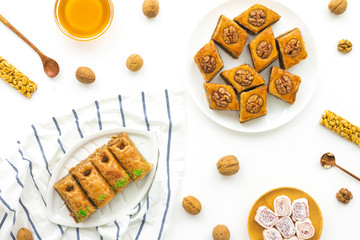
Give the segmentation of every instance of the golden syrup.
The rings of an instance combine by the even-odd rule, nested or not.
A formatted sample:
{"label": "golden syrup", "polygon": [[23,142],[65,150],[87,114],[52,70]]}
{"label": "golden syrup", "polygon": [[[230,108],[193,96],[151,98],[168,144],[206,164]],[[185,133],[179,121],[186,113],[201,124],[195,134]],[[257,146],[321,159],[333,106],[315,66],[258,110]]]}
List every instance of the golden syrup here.
{"label": "golden syrup", "polygon": [[59,0],[57,8],[57,14],[58,20],[62,26],[68,33],[76,38],[83,39],[90,39],[99,35],[107,28],[112,16],[112,8],[110,0]]}

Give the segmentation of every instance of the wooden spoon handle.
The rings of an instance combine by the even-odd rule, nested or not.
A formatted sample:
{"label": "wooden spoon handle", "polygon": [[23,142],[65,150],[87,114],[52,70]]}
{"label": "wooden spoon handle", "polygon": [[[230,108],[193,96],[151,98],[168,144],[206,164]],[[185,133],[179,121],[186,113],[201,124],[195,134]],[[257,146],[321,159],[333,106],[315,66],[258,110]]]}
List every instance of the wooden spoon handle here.
{"label": "wooden spoon handle", "polygon": [[0,21],[15,33],[22,39],[34,50],[38,53],[41,58],[43,58],[44,54],[33,44],[23,35],[12,25],[0,14]]}
{"label": "wooden spoon handle", "polygon": [[360,181],[360,178],[350,172],[343,168],[337,165],[336,166],[343,171],[356,179]]}

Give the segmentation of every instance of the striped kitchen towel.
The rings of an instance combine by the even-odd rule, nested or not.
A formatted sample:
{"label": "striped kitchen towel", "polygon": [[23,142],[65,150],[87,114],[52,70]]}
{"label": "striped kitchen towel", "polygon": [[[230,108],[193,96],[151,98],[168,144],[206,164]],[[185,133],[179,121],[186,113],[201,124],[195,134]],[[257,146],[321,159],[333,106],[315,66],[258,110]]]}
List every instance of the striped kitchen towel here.
{"label": "striped kitchen towel", "polygon": [[[16,239],[17,230],[24,227],[31,231],[35,239],[118,239],[131,240],[135,239],[150,240],[163,239],[170,221],[171,209],[180,187],[183,178],[186,141],[186,113],[184,103],[184,96],[182,91],[163,90],[163,91],[121,94],[112,98],[97,100],[85,106],[75,109],[63,116],[50,117],[48,121],[30,126],[28,132],[14,144],[14,149],[0,159],[0,239]],[[47,205],[46,200],[49,180],[57,164],[68,150],[81,139],[96,132],[117,127],[129,127],[151,131],[157,134],[159,149],[158,169],[152,186],[148,194],[129,215],[121,216],[108,224],[91,228],[75,228],[58,225],[49,221],[45,213]]]}

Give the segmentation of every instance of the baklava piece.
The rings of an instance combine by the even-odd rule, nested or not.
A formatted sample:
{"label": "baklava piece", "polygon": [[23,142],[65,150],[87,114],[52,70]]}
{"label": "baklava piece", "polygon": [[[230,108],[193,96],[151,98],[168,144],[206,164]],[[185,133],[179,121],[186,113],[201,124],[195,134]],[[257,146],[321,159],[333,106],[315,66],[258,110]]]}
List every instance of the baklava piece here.
{"label": "baklava piece", "polygon": [[255,4],[247,10],[238,16],[234,18],[234,21],[238,23],[239,25],[248,30],[251,34],[256,34],[264,29],[269,26],[277,22],[277,21],[282,17],[272,10],[266,7],[259,4]]}
{"label": "baklava piece", "polygon": [[278,52],[276,48],[275,38],[271,27],[269,27],[263,31],[249,43],[249,47],[252,60],[254,67],[257,72],[261,72],[263,70],[278,58]]}
{"label": "baklava piece", "polygon": [[110,150],[122,166],[127,172],[130,176],[133,181],[135,182],[141,179],[146,176],[148,172],[152,169],[152,165],[148,163],[139,151],[135,145],[129,137],[125,132],[121,132],[120,134],[113,136],[111,140],[109,141],[107,145]]}
{"label": "baklava piece", "polygon": [[73,168],[70,173],[74,176],[84,190],[88,196],[96,206],[96,207],[100,209],[110,201],[115,195],[115,194],[111,187],[102,176],[93,164],[86,158]]}
{"label": "baklava piece", "polygon": [[220,75],[224,81],[225,81],[233,86],[238,93],[259,86],[266,83],[265,82],[265,81],[261,75],[256,72],[253,68],[246,64],[244,64],[237,67],[221,72]]}
{"label": "baklava piece", "polygon": [[230,19],[223,15],[222,14],[219,18],[216,28],[212,36],[212,40],[214,40],[222,49],[228,53],[234,58],[238,58],[242,52],[246,43],[247,37],[247,32],[243,29],[240,26]]}
{"label": "baklava piece", "polygon": [[297,27],[281,35],[276,38],[276,43],[279,54],[279,58],[281,67],[285,69],[288,69],[297,64],[301,61],[307,58],[308,55],[306,49],[304,40],[300,31]]}
{"label": "baklava piece", "polygon": [[271,74],[268,87],[268,92],[278,98],[290,104],[294,104],[299,87],[301,82],[301,78],[299,76],[292,74],[285,70],[279,68],[275,66],[273,66],[271,72]]}
{"label": "baklava piece", "polygon": [[115,191],[117,193],[121,192],[131,181],[131,179],[129,176],[112,154],[106,145],[104,145],[99,148],[91,155],[89,156],[89,160],[94,164],[101,174],[105,179],[111,186]]}
{"label": "baklava piece", "polygon": [[75,180],[72,175],[69,174],[64,177],[58,181],[53,186],[58,193],[65,204],[70,213],[70,215],[77,223],[81,222],[89,217],[93,213],[96,211],[95,206],[91,203],[86,194]]}
{"label": "baklava piece", "polygon": [[267,86],[266,84],[258,87],[252,90],[246,92],[242,92],[240,95],[240,123],[242,123],[255,118],[266,115],[267,111],[266,105],[267,103]]}
{"label": "baklava piece", "polygon": [[212,80],[215,76],[223,67],[224,66],[221,58],[216,48],[214,41],[211,40],[211,41],[201,48],[197,53],[194,58],[195,62],[196,62],[201,73],[206,82],[208,82]]}
{"label": "baklava piece", "polygon": [[225,110],[239,110],[239,105],[238,101],[236,97],[236,94],[232,86],[228,85],[213,83],[204,83],[204,87],[206,95],[206,96],[209,106],[210,109]]}

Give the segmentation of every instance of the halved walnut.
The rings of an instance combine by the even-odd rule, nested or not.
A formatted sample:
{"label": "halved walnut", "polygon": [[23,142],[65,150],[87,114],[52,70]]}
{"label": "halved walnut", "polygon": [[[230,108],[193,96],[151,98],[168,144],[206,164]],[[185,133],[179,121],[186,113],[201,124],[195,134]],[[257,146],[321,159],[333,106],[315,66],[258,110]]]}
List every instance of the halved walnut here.
{"label": "halved walnut", "polygon": [[246,87],[251,85],[254,79],[253,75],[248,71],[243,69],[239,69],[235,72],[234,79],[235,81],[241,85],[241,86]]}
{"label": "halved walnut", "polygon": [[208,74],[214,71],[216,67],[216,61],[215,57],[207,55],[203,57],[201,63],[200,63],[202,71],[207,74]]}
{"label": "halved walnut", "polygon": [[226,108],[228,105],[228,104],[232,102],[232,97],[231,93],[224,88],[223,87],[219,87],[218,90],[213,92],[212,97],[215,103],[218,107]]}
{"label": "halved walnut", "polygon": [[257,45],[256,50],[256,52],[259,57],[263,59],[265,59],[269,57],[270,56],[273,49],[273,48],[272,44],[266,41],[262,41]]}
{"label": "halved walnut", "polygon": [[237,31],[234,26],[230,26],[223,29],[223,33],[222,36],[225,43],[229,45],[232,44],[237,43],[239,39],[239,35]]}
{"label": "halved walnut", "polygon": [[259,112],[262,107],[264,103],[264,100],[258,95],[254,94],[247,99],[246,104],[246,110],[250,113],[254,114],[258,112]]}
{"label": "halved walnut", "polygon": [[283,76],[275,81],[275,86],[279,94],[284,95],[290,93],[293,87],[292,81],[290,79],[287,75],[283,75]]}
{"label": "halved walnut", "polygon": [[287,42],[284,50],[285,54],[286,54],[293,58],[297,56],[300,52],[302,47],[300,41],[294,38]]}
{"label": "halved walnut", "polygon": [[265,24],[267,15],[265,11],[261,9],[253,9],[249,14],[248,22],[252,25],[258,27],[260,27]]}

